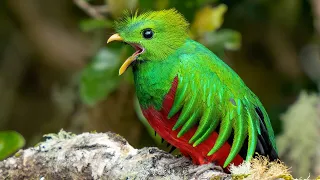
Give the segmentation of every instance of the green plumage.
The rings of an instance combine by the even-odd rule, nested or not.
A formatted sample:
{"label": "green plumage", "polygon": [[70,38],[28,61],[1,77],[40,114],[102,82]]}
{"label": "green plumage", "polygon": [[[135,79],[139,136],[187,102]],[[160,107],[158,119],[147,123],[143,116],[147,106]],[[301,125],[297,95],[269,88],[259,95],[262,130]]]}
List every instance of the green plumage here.
{"label": "green plumage", "polygon": [[[133,43],[139,43],[145,50],[144,54],[139,55],[133,68],[136,91],[141,107],[146,109],[151,106],[158,110],[162,108],[163,100],[171,87],[172,81],[177,75],[178,79],[178,86],[173,106],[168,116],[170,118],[181,110],[179,118],[172,130],[176,130],[181,127],[177,137],[182,136],[198,123],[198,128],[189,143],[196,147],[209,137],[212,132],[216,130],[219,134],[217,141],[208,154],[208,156],[216,152],[227,140],[230,136],[233,129],[234,138],[230,153],[224,164],[224,168],[232,161],[239,152],[242,147],[245,140],[248,136],[248,148],[246,160],[250,160],[254,154],[257,144],[258,136],[261,132],[259,122],[259,117],[255,109],[257,106],[261,109],[272,146],[276,150],[273,131],[267,114],[260,101],[233,70],[208,49],[199,43],[188,38],[186,29],[187,23],[180,14],[173,10],[157,12],[149,13],[131,18],[127,18],[123,21],[119,22],[117,26],[117,31],[126,42]],[[150,40],[142,39],[140,31],[145,28],[152,28],[155,33],[154,38]],[[220,124],[220,129],[216,129]]]}

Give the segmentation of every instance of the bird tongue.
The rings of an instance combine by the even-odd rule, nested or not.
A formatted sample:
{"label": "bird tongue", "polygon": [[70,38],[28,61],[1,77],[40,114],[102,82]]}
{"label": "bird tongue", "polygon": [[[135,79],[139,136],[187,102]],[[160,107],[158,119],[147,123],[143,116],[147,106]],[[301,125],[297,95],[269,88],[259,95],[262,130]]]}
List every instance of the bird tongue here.
{"label": "bird tongue", "polygon": [[139,54],[140,53],[135,52],[137,53],[135,53],[128,58],[122,65],[119,70],[119,75],[122,75],[133,61],[135,61],[137,57]]}

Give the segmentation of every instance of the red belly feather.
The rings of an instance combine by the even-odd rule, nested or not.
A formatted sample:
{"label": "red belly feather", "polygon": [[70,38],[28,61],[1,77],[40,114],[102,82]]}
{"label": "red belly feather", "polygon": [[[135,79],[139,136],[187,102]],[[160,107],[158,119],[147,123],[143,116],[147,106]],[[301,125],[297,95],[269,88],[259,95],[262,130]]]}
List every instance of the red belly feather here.
{"label": "red belly feather", "polygon": [[[170,119],[166,118],[173,104],[176,91],[178,84],[178,77],[176,77],[173,82],[170,90],[166,96],[163,102],[162,109],[159,111],[155,110],[154,107],[150,107],[147,109],[142,109],[142,111],[149,123],[158,134],[169,143],[179,149],[181,153],[185,156],[190,156],[194,164],[204,164],[214,162],[222,167],[224,163],[229,154],[231,146],[227,142],[214,154],[208,157],[207,154],[213,147],[218,136],[218,132],[214,132],[203,142],[195,147],[188,143],[189,140],[193,135],[197,129],[196,126],[192,128],[186,133],[182,137],[178,138],[177,135],[181,128],[180,128],[175,131],[171,131],[176,122],[180,114],[178,113]],[[238,154],[232,162],[233,164],[238,165],[243,162],[243,158]]]}

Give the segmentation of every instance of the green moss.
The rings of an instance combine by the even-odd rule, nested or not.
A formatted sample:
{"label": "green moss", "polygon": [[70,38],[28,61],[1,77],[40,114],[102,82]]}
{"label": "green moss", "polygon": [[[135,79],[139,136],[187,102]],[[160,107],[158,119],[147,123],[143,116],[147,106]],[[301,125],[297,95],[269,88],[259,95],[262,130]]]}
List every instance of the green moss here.
{"label": "green moss", "polygon": [[14,156],[14,157],[18,158],[19,157],[22,155],[20,151],[19,151],[15,153]]}

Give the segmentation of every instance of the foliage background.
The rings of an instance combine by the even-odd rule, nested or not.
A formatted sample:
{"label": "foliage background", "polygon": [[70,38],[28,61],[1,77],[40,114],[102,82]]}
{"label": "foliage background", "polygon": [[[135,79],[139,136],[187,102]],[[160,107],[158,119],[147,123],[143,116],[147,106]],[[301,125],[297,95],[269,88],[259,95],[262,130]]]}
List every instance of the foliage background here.
{"label": "foliage background", "polygon": [[[281,137],[278,145],[282,152],[294,152],[292,156],[282,158],[297,176],[307,177],[309,172],[313,175],[320,174],[320,148],[318,140],[320,115],[319,96],[311,95],[315,99],[300,108],[288,108],[299,99],[301,91],[318,92],[320,81],[319,35],[320,31],[320,3],[316,0],[280,0],[276,1],[266,0],[157,0],[153,1],[147,0],[75,0],[71,1],[59,0],[5,0],[0,2],[0,100],[0,131],[13,130],[20,133],[24,138],[27,146],[32,146],[40,140],[43,134],[59,131],[61,128],[76,133],[95,130],[99,132],[111,131],[121,134],[135,147],[154,146],[161,144],[159,137],[154,137],[138,110],[132,79],[132,75],[129,71],[122,76],[116,75],[120,64],[133,52],[132,48],[116,43],[106,46],[106,40],[113,33],[112,22],[121,16],[124,9],[156,10],[174,7],[186,16],[191,24],[191,34],[193,38],[203,43],[222,58],[236,71],[261,100],[269,113],[276,135]],[[289,115],[292,111],[306,116],[288,115],[282,116],[288,110]],[[3,146],[4,137],[0,141],[0,153]],[[294,131],[299,133],[288,133],[298,126]],[[24,141],[20,139],[18,148]],[[303,161],[303,166],[299,165],[298,161]],[[311,126],[303,126],[304,122]],[[165,145],[160,146],[166,150]],[[313,107],[315,111],[310,112]]]}

